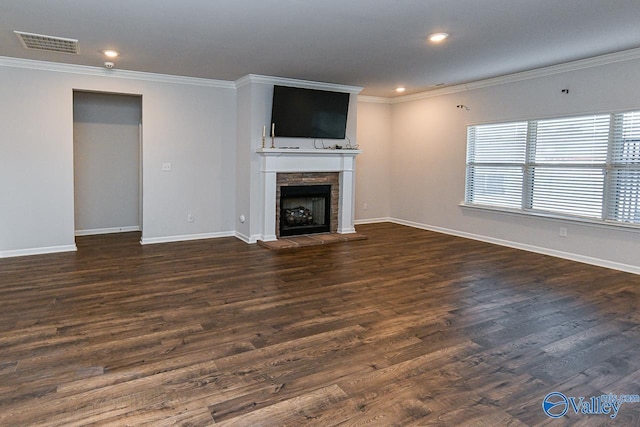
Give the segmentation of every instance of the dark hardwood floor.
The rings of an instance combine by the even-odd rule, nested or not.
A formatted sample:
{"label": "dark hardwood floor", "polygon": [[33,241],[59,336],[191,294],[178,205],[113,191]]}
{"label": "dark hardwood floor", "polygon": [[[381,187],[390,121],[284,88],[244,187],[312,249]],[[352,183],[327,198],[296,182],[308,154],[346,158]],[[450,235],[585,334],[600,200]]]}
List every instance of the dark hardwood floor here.
{"label": "dark hardwood floor", "polygon": [[275,252],[231,238],[142,246],[137,233],[77,238],[78,252],[5,259],[0,261],[0,426],[150,425],[317,426],[348,425],[390,426],[395,425],[425,426],[640,425],[640,403],[623,403],[616,417],[569,413],[555,421],[542,412],[543,397],[555,391],[574,397],[640,393],[640,276],[391,224],[358,226],[369,240]]}

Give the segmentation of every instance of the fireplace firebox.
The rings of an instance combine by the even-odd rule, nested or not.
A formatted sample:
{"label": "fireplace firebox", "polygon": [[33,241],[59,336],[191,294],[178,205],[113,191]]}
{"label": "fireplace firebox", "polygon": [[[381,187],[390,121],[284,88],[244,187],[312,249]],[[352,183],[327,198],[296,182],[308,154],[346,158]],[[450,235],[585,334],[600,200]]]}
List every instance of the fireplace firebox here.
{"label": "fireplace firebox", "polygon": [[328,232],[330,231],[331,209],[331,185],[302,185],[300,186],[282,186],[280,189],[280,236],[288,236]]}

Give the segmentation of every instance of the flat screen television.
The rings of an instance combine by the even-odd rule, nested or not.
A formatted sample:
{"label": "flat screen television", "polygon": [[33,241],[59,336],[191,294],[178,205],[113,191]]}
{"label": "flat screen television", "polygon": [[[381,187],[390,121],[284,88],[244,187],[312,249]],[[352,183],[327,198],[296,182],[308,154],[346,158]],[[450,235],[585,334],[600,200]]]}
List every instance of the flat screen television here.
{"label": "flat screen television", "polygon": [[350,93],[325,91],[283,86],[275,86],[272,105],[272,117],[271,122],[275,124],[275,136],[280,137],[289,137],[331,139],[345,139],[349,99]]}

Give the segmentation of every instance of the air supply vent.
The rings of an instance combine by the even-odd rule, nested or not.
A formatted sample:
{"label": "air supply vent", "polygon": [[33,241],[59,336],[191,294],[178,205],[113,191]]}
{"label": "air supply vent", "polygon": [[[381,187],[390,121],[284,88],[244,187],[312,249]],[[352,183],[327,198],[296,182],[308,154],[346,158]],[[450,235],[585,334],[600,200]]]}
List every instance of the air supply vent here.
{"label": "air supply vent", "polygon": [[79,54],[78,45],[78,40],[30,33],[15,31],[14,32],[18,37],[25,48],[30,49],[45,50],[43,51],[75,54]]}

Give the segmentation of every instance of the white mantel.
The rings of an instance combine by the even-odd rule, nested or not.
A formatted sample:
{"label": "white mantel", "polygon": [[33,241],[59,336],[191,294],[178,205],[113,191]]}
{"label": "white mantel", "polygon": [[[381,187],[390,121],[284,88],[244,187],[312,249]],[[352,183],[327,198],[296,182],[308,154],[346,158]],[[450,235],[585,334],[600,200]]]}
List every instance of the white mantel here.
{"label": "white mantel", "polygon": [[260,148],[256,151],[260,156],[262,219],[260,226],[260,241],[273,241],[277,239],[276,234],[276,173],[312,172],[339,172],[340,182],[340,196],[338,206],[338,233],[344,234],[355,233],[354,223],[355,181],[355,157],[362,151],[354,149],[297,149],[275,148]]}

